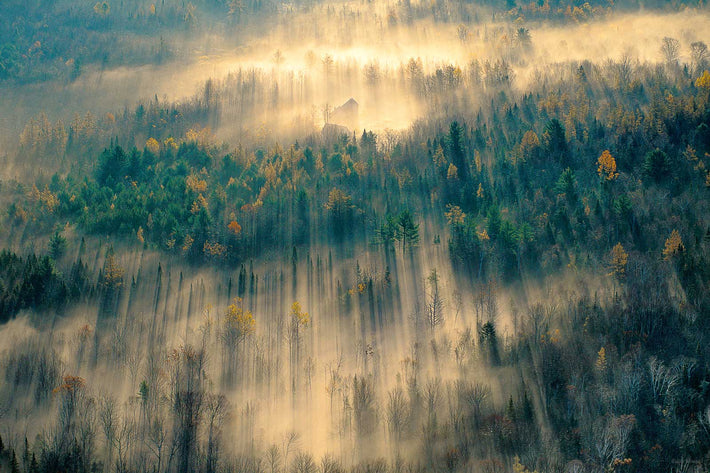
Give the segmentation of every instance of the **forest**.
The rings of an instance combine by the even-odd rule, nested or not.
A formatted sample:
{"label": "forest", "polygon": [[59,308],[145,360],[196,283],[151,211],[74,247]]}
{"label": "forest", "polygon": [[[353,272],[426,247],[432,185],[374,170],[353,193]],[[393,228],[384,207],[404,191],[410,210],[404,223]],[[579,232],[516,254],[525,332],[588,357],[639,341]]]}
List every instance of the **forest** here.
{"label": "forest", "polygon": [[704,472],[710,470],[710,53],[710,12],[704,2],[619,0],[463,1],[179,0],[5,1],[0,6],[0,345],[0,472],[135,473],[506,473]]}

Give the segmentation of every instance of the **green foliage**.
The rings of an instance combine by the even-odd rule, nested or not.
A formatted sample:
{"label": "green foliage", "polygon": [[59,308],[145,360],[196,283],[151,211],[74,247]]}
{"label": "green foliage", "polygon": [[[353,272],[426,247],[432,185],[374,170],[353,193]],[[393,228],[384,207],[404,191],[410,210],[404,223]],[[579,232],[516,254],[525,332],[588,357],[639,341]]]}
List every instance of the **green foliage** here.
{"label": "green foliage", "polygon": [[456,168],[460,179],[465,182],[468,177],[468,163],[466,162],[464,145],[463,140],[463,135],[464,129],[457,121],[453,121],[450,125],[447,139],[449,158]]}
{"label": "green foliage", "polygon": [[[460,318],[439,318],[441,310],[453,312],[455,301],[442,305],[438,295],[440,271],[427,282],[430,326],[465,323],[475,309],[482,325],[462,330],[458,343],[443,350],[435,337],[415,349],[438,361],[452,355],[464,376],[445,388],[447,408],[424,415],[421,377],[405,372],[411,431],[398,434],[427,440],[416,445],[431,446],[431,468],[502,470],[504,461],[476,459],[481,450],[504,459],[515,468],[543,471],[584,467],[597,470],[670,471],[674,457],[705,464],[710,441],[701,420],[708,401],[708,318],[710,277],[705,197],[707,105],[683,71],[673,76],[642,64],[633,72],[644,81],[632,89],[617,86],[616,68],[586,64],[573,67],[574,78],[553,78],[520,97],[482,90],[491,105],[476,115],[460,109],[461,116],[441,131],[439,117],[421,121],[411,135],[380,137],[371,132],[325,144],[308,139],[309,146],[219,148],[185,133],[191,120],[203,124],[205,109],[198,106],[188,120],[188,108],[143,104],[115,127],[121,137],[156,129],[154,140],[141,151],[113,143],[102,153],[86,153],[85,162],[99,161],[89,174],[36,180],[36,192],[3,182],[2,195],[8,202],[3,224],[47,236],[68,222],[81,234],[108,235],[129,247],[144,243],[174,260],[239,268],[236,295],[249,299],[260,284],[245,260],[290,262],[294,296],[304,283],[319,296],[327,293],[321,277],[336,266],[374,241],[388,248],[383,255],[368,253],[374,267],[333,278],[334,307],[378,327],[390,323],[402,293],[391,251],[399,243],[413,269],[428,265],[421,259],[439,248],[417,251],[421,223],[426,223],[427,238],[448,237],[448,255],[455,270],[451,287],[466,287],[489,276],[512,285],[511,293],[550,278],[564,278],[573,292],[545,294],[542,309],[512,300],[507,324],[496,326],[493,308],[461,302]],[[55,308],[91,291],[88,268],[79,261],[63,276],[55,265],[67,258],[52,250],[53,258],[0,254],[1,315],[6,318],[25,308]],[[384,431],[373,380],[357,377],[338,386],[354,432],[365,438]],[[488,400],[489,391],[468,381],[480,361],[490,365],[491,373],[522,373],[517,386]],[[116,259],[102,270],[103,287],[129,285]],[[68,150],[87,142],[106,144],[106,134],[83,140],[77,136]],[[267,282],[284,292],[289,270]],[[336,256],[325,263],[310,251],[326,247]],[[48,153],[49,147],[28,144],[25,151]],[[413,70],[425,85],[437,77]],[[370,363],[373,347],[364,346],[364,364]],[[681,181],[671,192],[654,186]],[[139,387],[140,397],[150,397],[147,381]],[[601,444],[618,449],[610,460]],[[50,249],[64,238],[56,233],[50,239]],[[555,465],[544,464],[548,452],[554,452]],[[245,331],[257,330],[248,318]]]}
{"label": "green foliage", "polygon": [[496,332],[495,326],[492,321],[487,321],[479,328],[479,344],[483,347],[483,351],[486,361],[492,365],[496,365],[500,363],[500,359],[498,343],[498,338]]}
{"label": "green foliage", "polygon": [[668,181],[672,176],[672,168],[669,156],[663,151],[657,148],[645,154],[642,166],[643,176],[649,181],[656,184],[661,184]]}
{"label": "green foliage", "polygon": [[4,322],[21,310],[26,309],[44,310],[48,309],[61,310],[68,302],[78,300],[89,284],[89,277],[88,272],[81,261],[74,264],[67,277],[56,271],[54,259],[49,256],[38,256],[34,254],[23,257],[4,249],[0,254],[0,321]]}
{"label": "green foliage", "polygon": [[569,167],[565,169],[555,185],[555,191],[557,194],[564,195],[567,201],[574,204],[578,198],[576,190],[577,183],[575,175],[571,168]]}
{"label": "green foliage", "polygon": [[564,164],[569,161],[569,151],[567,141],[565,134],[565,128],[557,118],[552,118],[545,126],[542,136],[542,141],[544,152],[548,158],[553,160],[556,162]]}
{"label": "green foliage", "polygon": [[419,240],[419,225],[415,220],[413,215],[409,210],[405,210],[400,213],[397,219],[396,235],[396,239],[400,241],[402,246],[403,251],[417,247]]}
{"label": "green foliage", "polygon": [[49,256],[55,261],[60,259],[64,254],[67,245],[65,237],[61,235],[57,230],[50,239],[48,246],[49,246],[48,251]]}

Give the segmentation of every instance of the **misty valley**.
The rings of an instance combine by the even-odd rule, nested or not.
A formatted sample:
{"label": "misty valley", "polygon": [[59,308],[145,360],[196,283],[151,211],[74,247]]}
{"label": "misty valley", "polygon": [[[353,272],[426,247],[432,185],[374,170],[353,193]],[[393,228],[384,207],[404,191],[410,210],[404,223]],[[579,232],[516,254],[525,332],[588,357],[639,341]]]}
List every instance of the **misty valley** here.
{"label": "misty valley", "polygon": [[703,472],[710,470],[710,53],[710,11],[703,1],[575,0],[337,0],[105,0],[3,0],[0,5],[0,472],[213,473],[514,473]]}

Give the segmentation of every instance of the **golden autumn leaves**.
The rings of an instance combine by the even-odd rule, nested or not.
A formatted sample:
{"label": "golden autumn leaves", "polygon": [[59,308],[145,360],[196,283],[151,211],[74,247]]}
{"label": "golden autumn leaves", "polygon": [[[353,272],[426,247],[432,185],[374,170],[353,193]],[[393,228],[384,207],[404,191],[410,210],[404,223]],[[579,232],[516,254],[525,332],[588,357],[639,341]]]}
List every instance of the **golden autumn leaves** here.
{"label": "golden autumn leaves", "polygon": [[223,327],[225,335],[231,341],[237,342],[254,333],[256,329],[256,321],[251,311],[244,309],[241,298],[236,298],[233,303],[228,306],[224,316]]}
{"label": "golden autumn leaves", "polygon": [[612,249],[611,254],[611,261],[610,263],[611,273],[608,274],[614,276],[620,280],[624,279],[626,272],[626,268],[628,261],[628,255],[621,243],[617,243]]}
{"label": "golden autumn leaves", "polygon": [[671,234],[666,240],[664,249],[662,253],[665,260],[671,260],[675,256],[681,253],[684,249],[683,245],[682,240],[678,231],[674,229]]}
{"label": "golden autumn leaves", "polygon": [[[622,244],[619,242],[611,249],[609,266],[611,271],[608,276],[613,276],[622,281],[625,277],[629,256]],[[604,150],[597,160],[597,172],[602,182],[610,182],[616,180],[619,176],[615,159],[611,154],[609,150]],[[674,229],[666,241],[662,253],[664,260],[669,260],[674,256],[683,251],[683,244],[679,232]]]}
{"label": "golden autumn leaves", "polygon": [[[623,280],[626,273],[626,268],[628,261],[628,254],[620,242],[612,248],[610,256],[610,266],[611,272],[608,274],[614,276],[619,280]],[[597,172],[600,178],[604,182],[608,182],[616,180],[619,176],[615,159],[608,150],[604,150],[597,161]],[[665,247],[662,253],[665,260],[668,260],[684,248],[678,231],[674,229],[665,243]]]}
{"label": "golden autumn leaves", "polygon": [[[254,334],[256,330],[256,321],[252,312],[244,307],[242,298],[235,298],[232,303],[228,306],[223,318],[222,326],[224,337],[233,343],[237,343],[244,339],[248,336]],[[306,327],[312,321],[309,313],[303,310],[299,302],[294,301],[291,306],[289,314],[289,318],[292,324],[296,327]]]}
{"label": "golden autumn leaves", "polygon": [[608,181],[612,181],[618,178],[619,174],[617,171],[617,167],[615,158],[610,154],[609,150],[605,150],[598,159],[597,162],[598,167],[597,172],[602,180]]}
{"label": "golden autumn leaves", "polygon": [[[611,250],[610,259],[610,267],[611,271],[608,275],[614,276],[619,280],[623,280],[626,273],[626,268],[628,261],[628,255],[621,243],[617,243]],[[681,254],[685,249],[679,232],[675,228],[666,240],[662,254],[664,260],[670,261],[675,257]]]}

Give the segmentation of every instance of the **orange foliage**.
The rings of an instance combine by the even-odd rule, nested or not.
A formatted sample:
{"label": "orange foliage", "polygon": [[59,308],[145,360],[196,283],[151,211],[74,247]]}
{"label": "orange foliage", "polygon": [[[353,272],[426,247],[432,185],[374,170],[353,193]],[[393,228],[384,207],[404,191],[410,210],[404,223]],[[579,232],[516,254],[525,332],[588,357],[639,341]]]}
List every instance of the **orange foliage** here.
{"label": "orange foliage", "polygon": [[665,247],[662,253],[665,260],[670,260],[674,256],[682,252],[684,248],[682,240],[678,231],[674,229],[669,237],[665,242]]}
{"label": "orange foliage", "polygon": [[85,324],[79,329],[78,333],[79,339],[83,342],[85,342],[90,336],[93,331],[91,327],[87,324]]}
{"label": "orange foliage", "polygon": [[62,392],[73,393],[85,386],[85,381],[82,377],[68,375],[63,377],[63,384],[53,390],[54,393]]}
{"label": "orange foliage", "polygon": [[228,228],[234,235],[238,235],[241,233],[242,229],[241,225],[237,222],[233,220],[228,224]]}
{"label": "orange foliage", "polygon": [[611,181],[616,179],[619,175],[616,164],[615,158],[610,154],[609,150],[605,150],[598,159],[597,163],[598,167],[597,171],[600,177],[601,178],[607,181]]}

